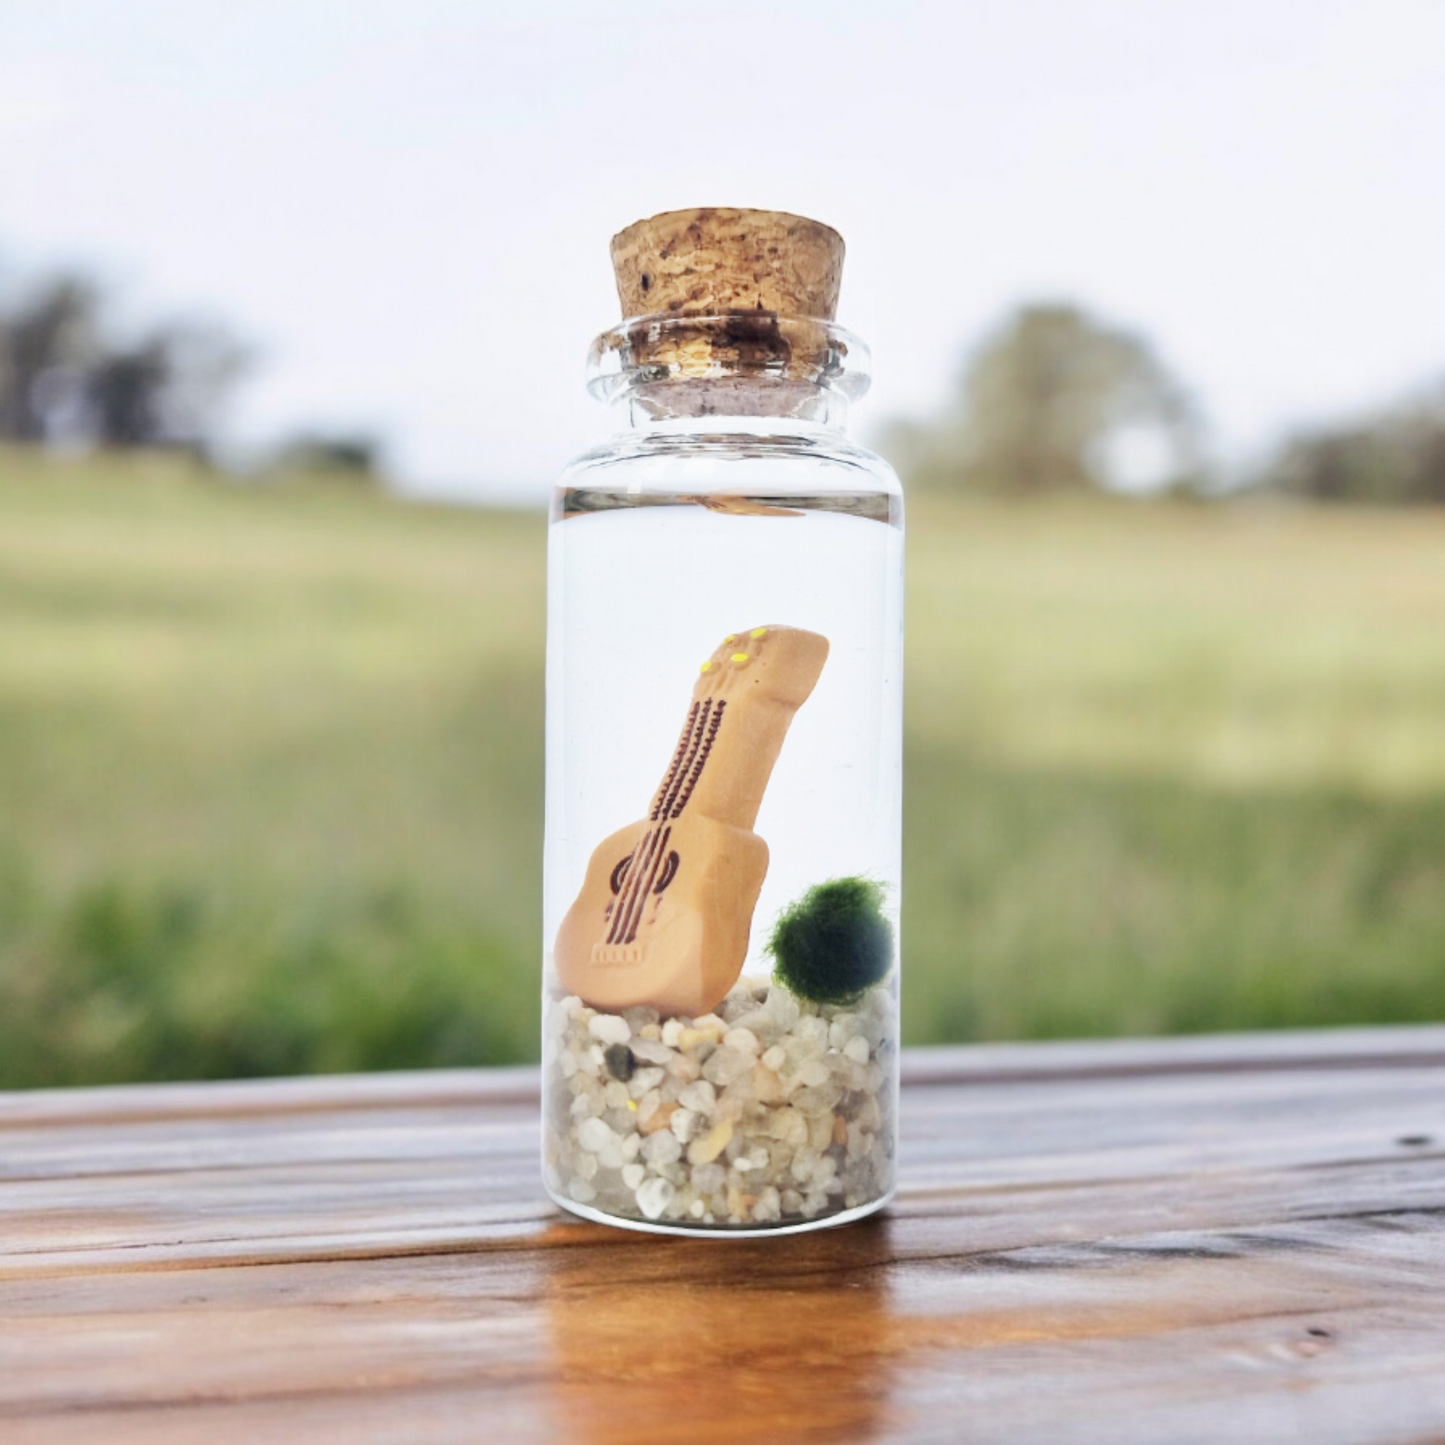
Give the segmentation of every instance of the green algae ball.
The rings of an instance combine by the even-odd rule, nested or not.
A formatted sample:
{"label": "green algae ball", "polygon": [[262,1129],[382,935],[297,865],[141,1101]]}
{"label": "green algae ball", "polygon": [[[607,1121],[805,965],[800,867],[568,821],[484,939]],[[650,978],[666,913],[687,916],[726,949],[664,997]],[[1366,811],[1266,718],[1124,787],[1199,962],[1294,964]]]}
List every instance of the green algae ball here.
{"label": "green algae ball", "polygon": [[882,911],[884,889],[881,884],[857,876],[826,881],[813,887],[781,913],[767,949],[774,960],[777,979],[794,994],[820,1004],[847,1004],[886,976],[892,964],[894,945],[892,926]]}

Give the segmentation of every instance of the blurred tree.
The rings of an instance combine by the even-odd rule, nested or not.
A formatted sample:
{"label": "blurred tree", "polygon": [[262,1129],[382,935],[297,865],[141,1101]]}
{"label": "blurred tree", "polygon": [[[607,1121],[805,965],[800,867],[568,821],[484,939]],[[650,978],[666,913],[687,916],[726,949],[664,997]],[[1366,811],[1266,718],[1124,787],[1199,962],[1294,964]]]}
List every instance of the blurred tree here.
{"label": "blurred tree", "polygon": [[171,323],[126,346],[107,334],[101,291],[84,277],[65,275],[40,283],[0,313],[0,439],[58,446],[104,446],[121,448],[184,445],[204,448],[212,438],[226,394],[245,366],[245,352],[220,329],[196,323]]}
{"label": "blurred tree", "polygon": [[281,477],[321,477],[369,486],[382,486],[385,482],[382,444],[376,437],[359,433],[328,433],[309,431],[298,434],[277,448],[273,455],[268,470]]}
{"label": "blurred tree", "polygon": [[152,338],[133,348],[103,356],[92,366],[88,380],[89,412],[95,438],[104,444],[119,447],[141,447],[169,437],[165,421],[163,399],[171,374],[170,359],[160,338]]}
{"label": "blurred tree", "polygon": [[1313,500],[1375,503],[1380,504],[1445,503],[1445,391],[1443,387],[1437,394],[1393,410],[1357,426],[1325,427],[1293,437],[1253,481],[1262,490]]}
{"label": "blurred tree", "polygon": [[89,393],[95,435],[101,444],[120,447],[177,444],[205,447],[212,438],[228,393],[247,365],[247,354],[223,329],[199,323],[173,323],[150,334],[132,347],[111,349],[91,371]]}
{"label": "blurred tree", "polygon": [[0,315],[0,437],[23,442],[51,441],[53,424],[76,413],[82,404],[86,372],[99,354],[97,293],[92,285],[82,277],[61,275],[20,297],[9,315]]}
{"label": "blurred tree", "polygon": [[1074,305],[1038,302],[1020,308],[972,355],[955,396],[935,420],[894,425],[882,444],[911,483],[932,488],[1018,495],[1079,491],[1096,487],[1146,491],[1197,484],[1200,470],[1197,424],[1187,396],[1140,337],[1099,322]]}

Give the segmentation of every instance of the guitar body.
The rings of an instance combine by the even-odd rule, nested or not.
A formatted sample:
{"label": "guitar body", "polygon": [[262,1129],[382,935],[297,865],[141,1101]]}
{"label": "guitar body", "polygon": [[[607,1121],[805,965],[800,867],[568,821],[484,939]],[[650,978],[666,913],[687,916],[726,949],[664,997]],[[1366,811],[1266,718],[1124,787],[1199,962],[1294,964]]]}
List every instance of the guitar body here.
{"label": "guitar body", "polygon": [[592,1007],[611,1012],[646,1003],[667,1015],[698,1016],[716,1007],[739,977],[748,948],[752,918],[768,868],[768,845],[751,829],[791,718],[816,683],[829,650],[826,638],[797,628],[766,627],[730,636],[703,666],[681,737],[647,818],[610,834],[593,852],[581,891],[558,930],[553,958],[560,981]]}
{"label": "guitar body", "polygon": [[699,1015],[713,1007],[735,983],[748,949],[751,919],[768,868],[768,846],[757,834],[700,815],[684,818],[659,834],[647,819],[611,834],[594,852],[581,893],[561,925],[556,942],[557,969],[568,987],[580,990],[589,1005],[612,1013],[644,1001],[666,1014]]}

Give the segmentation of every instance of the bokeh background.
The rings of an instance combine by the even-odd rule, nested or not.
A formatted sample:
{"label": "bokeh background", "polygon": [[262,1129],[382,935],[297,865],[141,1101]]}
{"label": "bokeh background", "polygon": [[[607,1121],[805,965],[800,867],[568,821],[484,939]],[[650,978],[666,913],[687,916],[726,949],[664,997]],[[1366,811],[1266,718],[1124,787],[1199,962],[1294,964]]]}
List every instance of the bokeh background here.
{"label": "bokeh background", "polygon": [[788,208],[835,224],[850,242],[840,319],[872,341],[878,380],[854,427],[905,474],[910,510],[904,1019],[908,1043],[1440,1019],[1445,1013],[1445,12],[1435,1],[1020,0],[950,4],[528,4],[7,0],[0,8],[0,1086],[512,1061],[534,1058],[539,974],[544,507],[551,475],[611,425],[580,385],[585,344],[616,317],[606,240],[641,215],[704,202]]}

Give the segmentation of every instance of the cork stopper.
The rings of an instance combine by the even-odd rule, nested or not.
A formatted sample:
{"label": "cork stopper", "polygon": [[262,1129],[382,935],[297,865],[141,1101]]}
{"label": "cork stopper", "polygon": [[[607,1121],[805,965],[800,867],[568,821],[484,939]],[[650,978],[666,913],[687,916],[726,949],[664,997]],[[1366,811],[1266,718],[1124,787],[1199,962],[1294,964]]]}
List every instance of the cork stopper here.
{"label": "cork stopper", "polygon": [[666,313],[681,316],[720,315],[740,311],[831,321],[835,318],[844,256],[844,240],[834,229],[813,220],[782,212],[731,208],[694,208],[663,213],[630,225],[611,240],[611,254],[624,319]]}

